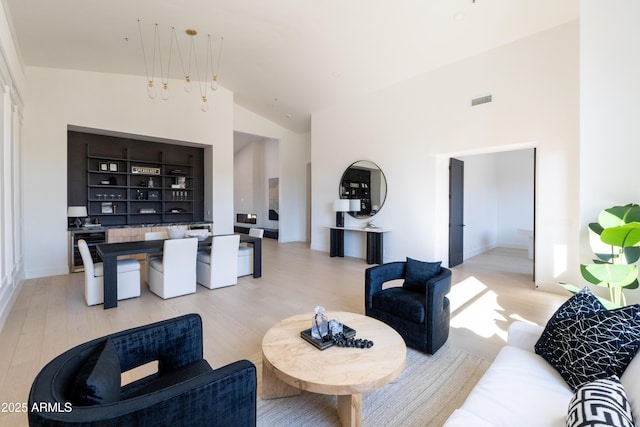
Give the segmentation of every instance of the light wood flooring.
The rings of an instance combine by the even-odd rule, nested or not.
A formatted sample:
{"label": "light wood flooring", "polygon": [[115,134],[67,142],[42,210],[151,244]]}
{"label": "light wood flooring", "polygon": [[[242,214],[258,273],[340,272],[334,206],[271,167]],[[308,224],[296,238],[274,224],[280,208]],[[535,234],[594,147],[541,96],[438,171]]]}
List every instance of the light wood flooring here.
{"label": "light wood flooring", "polygon": [[[251,359],[261,369],[261,340],[266,331],[280,319],[299,313],[312,311],[316,305],[322,305],[329,310],[364,313],[363,296],[365,261],[353,258],[330,258],[327,253],[310,250],[305,242],[280,244],[270,239],[263,239],[263,276],[259,280],[248,276],[239,278],[237,286],[211,290],[198,286],[196,294],[163,301],[143,287],[141,297],[123,301],[115,309],[103,310],[102,306],[86,307],[83,296],[84,273],[26,280],[0,334],[0,402],[26,402],[32,380],[41,367],[54,357],[75,345],[112,332],[192,312],[198,312],[203,318],[205,357],[214,368],[241,359]],[[453,269],[453,286],[450,295],[452,314],[450,338],[448,344],[491,361],[505,342],[507,326],[515,319],[525,320],[542,325],[567,296],[534,291],[531,276],[531,262],[526,259],[526,251],[496,249],[468,260],[464,264]],[[26,414],[0,413],[0,426],[27,426]],[[143,372],[129,374],[122,379],[127,381]]]}

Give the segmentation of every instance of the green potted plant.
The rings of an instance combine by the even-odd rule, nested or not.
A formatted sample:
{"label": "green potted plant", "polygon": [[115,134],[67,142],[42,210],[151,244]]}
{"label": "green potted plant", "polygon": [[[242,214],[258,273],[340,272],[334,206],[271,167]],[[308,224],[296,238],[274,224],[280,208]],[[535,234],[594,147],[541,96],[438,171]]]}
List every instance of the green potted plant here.
{"label": "green potted plant", "polygon": [[[616,206],[603,210],[598,217],[598,222],[589,224],[589,235],[591,247],[597,257],[592,264],[581,264],[581,274],[589,283],[609,289],[609,301],[603,301],[608,308],[624,306],[626,301],[623,289],[638,289],[638,267],[636,263],[640,257],[640,205],[634,204],[629,204],[622,206]],[[575,292],[579,289],[569,284],[562,283],[560,284],[571,292]]]}

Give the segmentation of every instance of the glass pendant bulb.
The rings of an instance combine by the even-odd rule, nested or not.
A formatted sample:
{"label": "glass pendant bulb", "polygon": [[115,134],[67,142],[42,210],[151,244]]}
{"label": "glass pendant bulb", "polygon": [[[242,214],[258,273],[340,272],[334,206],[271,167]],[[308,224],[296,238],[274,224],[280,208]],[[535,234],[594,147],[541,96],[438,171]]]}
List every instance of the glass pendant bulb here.
{"label": "glass pendant bulb", "polygon": [[208,102],[206,96],[202,96],[201,106],[200,107],[201,111],[206,112],[208,111]]}
{"label": "glass pendant bulb", "polygon": [[190,76],[186,75],[185,77],[185,81],[184,88],[185,92],[190,93],[192,89],[192,85],[191,83]]}
{"label": "glass pendant bulb", "polygon": [[219,88],[218,87],[217,75],[213,75],[211,82],[211,89],[215,91]]}
{"label": "glass pendant bulb", "polygon": [[161,92],[161,98],[164,100],[168,100],[169,98],[169,92],[168,83],[163,83],[163,86]]}
{"label": "glass pendant bulb", "polygon": [[155,99],[156,95],[156,90],[154,85],[153,80],[149,80],[147,87],[147,92],[150,99]]}

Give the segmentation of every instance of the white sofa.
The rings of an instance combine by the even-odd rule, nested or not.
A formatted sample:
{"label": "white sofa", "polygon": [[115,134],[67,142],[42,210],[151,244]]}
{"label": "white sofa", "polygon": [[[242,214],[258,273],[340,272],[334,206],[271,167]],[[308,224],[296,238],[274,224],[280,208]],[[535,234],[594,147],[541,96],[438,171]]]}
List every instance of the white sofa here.
{"label": "white sofa", "polygon": [[[574,393],[556,370],[540,356],[534,353],[534,346],[543,331],[542,327],[522,322],[515,322],[509,327],[507,344],[502,348],[495,360],[458,410],[454,411],[445,424],[446,427],[483,427],[487,426],[500,427],[542,427],[565,427],[569,403]],[[636,355],[620,379],[631,405],[637,423],[640,417],[640,357]]]}

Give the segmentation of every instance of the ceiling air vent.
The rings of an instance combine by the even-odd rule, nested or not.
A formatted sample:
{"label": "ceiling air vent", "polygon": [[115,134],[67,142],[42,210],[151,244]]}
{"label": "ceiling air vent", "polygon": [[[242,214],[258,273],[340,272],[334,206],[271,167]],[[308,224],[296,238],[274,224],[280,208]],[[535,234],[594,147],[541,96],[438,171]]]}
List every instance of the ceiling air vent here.
{"label": "ceiling air vent", "polygon": [[492,102],[492,95],[486,95],[488,96],[484,96],[472,99],[471,102],[471,106],[474,106]]}

